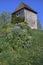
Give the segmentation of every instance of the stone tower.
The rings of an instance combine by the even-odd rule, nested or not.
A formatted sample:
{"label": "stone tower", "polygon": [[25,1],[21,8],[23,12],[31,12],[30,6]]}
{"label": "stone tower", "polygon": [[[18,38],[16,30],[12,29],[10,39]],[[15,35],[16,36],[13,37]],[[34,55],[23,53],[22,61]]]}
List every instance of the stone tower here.
{"label": "stone tower", "polygon": [[29,26],[33,29],[37,29],[37,12],[35,11],[29,6],[24,3],[21,3],[12,14],[13,16],[15,14],[20,17],[24,17],[25,19],[24,23],[25,22],[29,23],[28,24],[28,26]]}

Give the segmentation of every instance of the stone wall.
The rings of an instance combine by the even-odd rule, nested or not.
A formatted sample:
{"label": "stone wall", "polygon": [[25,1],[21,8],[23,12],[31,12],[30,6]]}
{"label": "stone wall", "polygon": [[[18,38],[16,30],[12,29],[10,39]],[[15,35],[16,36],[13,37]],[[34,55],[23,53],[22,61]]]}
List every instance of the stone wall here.
{"label": "stone wall", "polygon": [[24,9],[25,19],[25,20],[32,29],[37,29],[37,14],[34,13],[28,10]]}

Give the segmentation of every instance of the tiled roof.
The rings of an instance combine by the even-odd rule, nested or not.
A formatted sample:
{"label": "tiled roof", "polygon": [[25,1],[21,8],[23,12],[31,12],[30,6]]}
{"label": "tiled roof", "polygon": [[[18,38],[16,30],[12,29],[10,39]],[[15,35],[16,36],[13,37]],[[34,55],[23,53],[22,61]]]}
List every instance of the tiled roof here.
{"label": "tiled roof", "polygon": [[38,13],[31,8],[31,7],[24,3],[22,3],[15,9],[14,13],[15,13],[23,8],[25,8],[37,14]]}

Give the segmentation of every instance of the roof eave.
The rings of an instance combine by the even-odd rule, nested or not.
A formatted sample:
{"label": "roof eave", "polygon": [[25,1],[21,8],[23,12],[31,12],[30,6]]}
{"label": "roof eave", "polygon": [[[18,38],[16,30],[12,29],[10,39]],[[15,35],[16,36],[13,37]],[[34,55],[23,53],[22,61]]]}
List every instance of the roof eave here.
{"label": "roof eave", "polygon": [[24,8],[26,9],[37,14],[38,14],[36,11],[29,9],[25,7]]}
{"label": "roof eave", "polygon": [[23,8],[19,10],[12,13],[13,14],[14,14],[23,9],[26,9],[30,11],[36,13],[34,14],[38,14],[36,11],[29,9],[25,7],[23,7]]}

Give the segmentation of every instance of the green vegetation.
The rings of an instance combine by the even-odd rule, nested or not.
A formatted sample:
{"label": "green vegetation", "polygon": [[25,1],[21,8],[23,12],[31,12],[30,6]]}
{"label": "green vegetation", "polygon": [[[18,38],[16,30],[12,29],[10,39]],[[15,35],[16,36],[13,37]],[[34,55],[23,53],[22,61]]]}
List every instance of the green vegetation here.
{"label": "green vegetation", "polygon": [[17,24],[24,21],[24,17],[20,18],[22,17],[18,17],[18,16],[13,14],[12,17],[12,23],[15,23],[13,24],[17,23]]}
{"label": "green vegetation", "polygon": [[27,24],[23,22],[19,22],[18,24],[14,24],[12,23],[11,25],[11,23],[4,25],[5,27],[2,26],[0,29],[0,65],[43,65],[43,30],[31,30],[31,28],[27,26]]}
{"label": "green vegetation", "polygon": [[38,29],[42,29],[42,27],[39,19],[37,22],[37,27]]}

